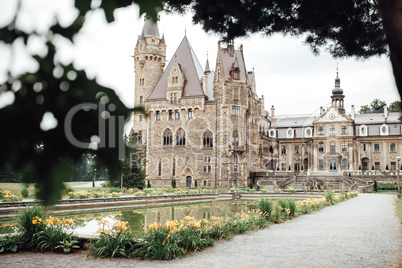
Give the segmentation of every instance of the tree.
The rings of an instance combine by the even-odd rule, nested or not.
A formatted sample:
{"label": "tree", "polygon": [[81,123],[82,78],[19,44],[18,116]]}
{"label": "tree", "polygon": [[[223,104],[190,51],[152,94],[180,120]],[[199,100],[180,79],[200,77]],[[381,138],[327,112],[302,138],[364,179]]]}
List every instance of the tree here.
{"label": "tree", "polygon": [[387,105],[385,101],[382,101],[378,99],[374,99],[369,105],[365,105],[361,106],[359,111],[361,114],[376,113],[383,113],[384,111],[384,107]]}
{"label": "tree", "polygon": [[[74,43],[73,37],[84,26],[86,14],[94,9],[102,9],[108,22],[114,21],[113,13],[115,9],[136,3],[140,5],[140,15],[146,12],[155,20],[158,12],[162,7],[162,0],[147,1],[143,0],[101,1],[98,7],[91,5],[91,1],[75,1],[75,6],[78,11],[77,17],[71,25],[63,26],[55,19],[54,24],[48,30],[38,32],[20,28],[18,22],[22,16],[20,0],[10,22],[0,29],[0,43],[12,50],[20,40],[26,47],[31,36],[44,40],[47,48],[47,55],[32,55],[39,67],[36,72],[23,74],[14,78],[9,71],[8,79],[0,88],[0,92],[9,96],[14,101],[0,110],[0,125],[8,128],[0,133],[1,147],[0,164],[8,164],[12,170],[18,173],[24,182],[36,182],[39,189],[36,196],[49,204],[56,202],[61,196],[64,182],[74,177],[75,165],[90,146],[97,160],[96,168],[107,167],[111,178],[118,179],[121,173],[121,159],[126,159],[128,155],[123,139],[123,123],[134,110],[126,107],[112,89],[99,85],[96,80],[88,78],[85,71],[77,70],[72,64],[62,65],[55,56],[57,51],[57,39],[63,39]],[[45,118],[51,118],[55,123],[53,128],[45,128],[41,123]],[[143,109],[135,109],[144,112]]]}
{"label": "tree", "polygon": [[295,36],[302,36],[306,44],[310,45],[314,54],[318,54],[322,48],[328,51],[335,57],[348,57],[365,58],[389,53],[395,79],[400,96],[402,96],[402,11],[402,0],[368,0],[362,1],[340,0],[266,0],[258,1],[254,0],[246,1],[211,0],[167,0],[166,4],[169,11],[183,12],[193,11],[193,22],[202,25],[205,31],[219,34],[225,42],[238,37],[247,36],[251,33],[263,33],[268,36],[277,33]]}
{"label": "tree", "polygon": [[123,182],[123,187],[130,188],[137,188],[142,190],[145,186],[145,172],[143,163],[146,162],[144,158],[145,154],[144,149],[141,147],[136,146],[137,142],[138,142],[136,133],[131,133],[129,140],[126,136],[125,140],[130,144],[130,159],[123,162],[122,166]]}
{"label": "tree", "polygon": [[391,103],[390,102],[388,109],[389,107],[389,112],[396,112],[401,111],[401,102],[399,101],[395,101]]}

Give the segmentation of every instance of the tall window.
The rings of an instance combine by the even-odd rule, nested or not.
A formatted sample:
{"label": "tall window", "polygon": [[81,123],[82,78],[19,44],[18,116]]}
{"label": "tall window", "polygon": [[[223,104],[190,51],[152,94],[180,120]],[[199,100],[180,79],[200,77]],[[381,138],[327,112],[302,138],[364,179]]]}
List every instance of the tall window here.
{"label": "tall window", "polygon": [[342,126],[342,134],[347,134],[347,126]]}
{"label": "tall window", "polygon": [[324,130],[323,126],[319,126],[318,129],[318,134],[324,134]]}
{"label": "tall window", "polygon": [[324,170],[324,160],[322,160],[320,159],[318,163],[318,169],[320,170]]}
{"label": "tall window", "polygon": [[323,142],[319,142],[319,152],[324,152],[324,146]]}
{"label": "tall window", "polygon": [[176,145],[180,146],[184,146],[185,144],[185,131],[181,128],[179,128],[176,133]]}
{"label": "tall window", "polygon": [[139,115],[139,122],[142,122],[142,115]]}
{"label": "tall window", "polygon": [[239,93],[238,95],[239,91],[238,93],[238,88],[234,88],[234,99],[238,99],[239,97]]}
{"label": "tall window", "polygon": [[330,128],[330,134],[335,134],[335,125],[331,125]]}
{"label": "tall window", "polygon": [[237,130],[235,130],[234,132],[233,130],[232,139],[232,146],[239,146],[239,134]]}
{"label": "tall window", "polygon": [[211,173],[211,157],[209,156],[205,156],[204,159],[204,165],[203,167],[204,173]]}
{"label": "tall window", "polygon": [[160,111],[157,111],[156,114],[156,120],[159,121],[161,120],[161,116]]}
{"label": "tall window", "polygon": [[172,131],[170,129],[166,129],[163,134],[163,145],[166,146],[172,146]]}
{"label": "tall window", "polygon": [[179,110],[176,110],[175,113],[175,119],[178,120],[180,119],[180,114]]}
{"label": "tall window", "polygon": [[170,98],[170,103],[174,103],[174,93],[171,93]]}
{"label": "tall window", "polygon": [[236,72],[234,72],[234,79],[238,79],[238,73]]}
{"label": "tall window", "polygon": [[190,109],[188,111],[188,118],[191,119],[193,118],[193,111],[194,110]]}
{"label": "tall window", "polygon": [[395,143],[391,143],[390,146],[390,152],[396,152],[396,147]]}
{"label": "tall window", "polygon": [[140,96],[140,102],[142,105],[143,101],[143,96]]}
{"label": "tall window", "polygon": [[140,85],[144,85],[145,83],[144,82],[144,78],[140,78],[139,83]]}
{"label": "tall window", "polygon": [[374,144],[374,152],[380,152],[380,145],[378,144]]}
{"label": "tall window", "polygon": [[335,153],[336,149],[336,146],[334,142],[331,142],[330,147],[330,153]]}
{"label": "tall window", "polygon": [[282,146],[281,149],[281,154],[286,154],[286,146]]}
{"label": "tall window", "polygon": [[160,178],[161,174],[162,166],[161,161],[159,161],[158,168],[158,175]]}
{"label": "tall window", "polygon": [[237,174],[238,172],[238,155],[236,152],[234,155],[234,173]]}
{"label": "tall window", "polygon": [[204,132],[203,137],[203,148],[212,148],[213,146],[213,136],[211,131],[208,130]]}
{"label": "tall window", "polygon": [[176,167],[175,160],[173,157],[172,170],[172,176],[174,177],[176,173]]}
{"label": "tall window", "polygon": [[366,149],[366,144],[363,144],[363,151],[366,151],[367,147]]}
{"label": "tall window", "polygon": [[342,143],[342,152],[347,152],[348,148],[347,147],[347,143],[348,142],[344,141]]}
{"label": "tall window", "polygon": [[294,152],[295,154],[299,154],[299,146],[294,146]]}
{"label": "tall window", "polygon": [[169,110],[169,120],[173,120],[173,111],[171,110]]}

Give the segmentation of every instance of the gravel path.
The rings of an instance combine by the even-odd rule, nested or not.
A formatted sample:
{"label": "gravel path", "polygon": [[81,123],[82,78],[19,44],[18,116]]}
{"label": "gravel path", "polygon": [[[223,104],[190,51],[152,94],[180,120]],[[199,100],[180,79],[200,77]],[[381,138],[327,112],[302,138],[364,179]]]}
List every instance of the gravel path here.
{"label": "gravel path", "polygon": [[328,208],[313,214],[302,216],[282,224],[272,226],[267,229],[252,233],[237,236],[230,241],[220,241],[213,247],[185,258],[172,261],[140,261],[121,259],[108,259],[96,260],[92,258],[87,258],[84,252],[69,255],[46,253],[27,253],[7,254],[0,256],[0,267],[146,267],[250,267],[393,267],[398,265],[402,266],[402,232],[401,227],[394,215],[393,196],[376,194],[360,194],[358,197]]}

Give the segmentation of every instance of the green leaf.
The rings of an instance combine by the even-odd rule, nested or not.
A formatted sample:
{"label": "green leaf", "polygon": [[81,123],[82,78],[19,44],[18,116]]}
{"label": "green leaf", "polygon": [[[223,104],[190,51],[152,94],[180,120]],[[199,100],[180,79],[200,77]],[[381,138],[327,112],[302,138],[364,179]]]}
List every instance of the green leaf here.
{"label": "green leaf", "polygon": [[143,14],[147,14],[153,21],[157,21],[159,11],[163,10],[163,0],[134,0],[134,2],[138,4],[140,8],[140,16]]}

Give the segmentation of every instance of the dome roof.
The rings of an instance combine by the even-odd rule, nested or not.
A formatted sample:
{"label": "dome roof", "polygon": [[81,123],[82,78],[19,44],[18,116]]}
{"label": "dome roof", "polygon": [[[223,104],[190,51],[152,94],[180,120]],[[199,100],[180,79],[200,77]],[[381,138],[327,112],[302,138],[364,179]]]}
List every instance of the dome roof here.
{"label": "dome roof", "polygon": [[343,90],[340,86],[340,79],[338,75],[338,71],[337,70],[337,75],[335,79],[335,87],[332,91],[333,94],[343,94]]}

